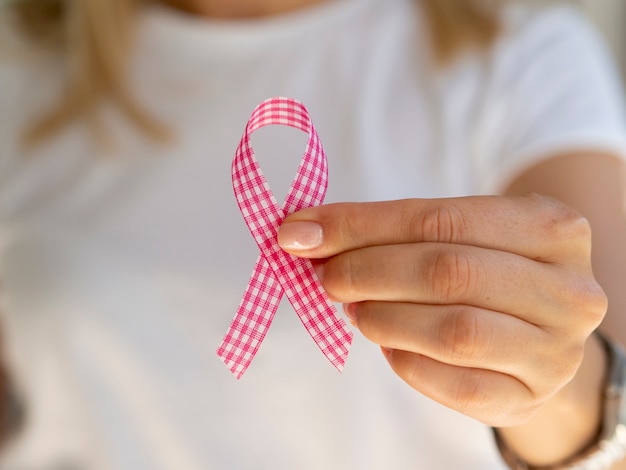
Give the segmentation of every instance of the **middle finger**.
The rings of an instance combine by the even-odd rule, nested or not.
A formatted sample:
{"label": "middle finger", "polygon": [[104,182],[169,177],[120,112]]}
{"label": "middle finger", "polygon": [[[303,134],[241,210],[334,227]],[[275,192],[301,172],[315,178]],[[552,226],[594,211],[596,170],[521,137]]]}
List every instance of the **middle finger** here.
{"label": "middle finger", "polygon": [[[322,284],[333,300],[345,303],[373,300],[445,305],[464,304],[510,314],[538,326],[547,327],[572,323],[572,317],[581,305],[591,304],[584,296],[592,295],[591,291],[580,286],[585,278],[571,272],[565,272],[556,266],[539,262],[511,253],[464,245],[427,243],[367,247],[343,253],[331,258],[324,264]],[[589,315],[589,328],[595,327],[595,316]],[[565,311],[570,315],[567,319],[562,318]]]}

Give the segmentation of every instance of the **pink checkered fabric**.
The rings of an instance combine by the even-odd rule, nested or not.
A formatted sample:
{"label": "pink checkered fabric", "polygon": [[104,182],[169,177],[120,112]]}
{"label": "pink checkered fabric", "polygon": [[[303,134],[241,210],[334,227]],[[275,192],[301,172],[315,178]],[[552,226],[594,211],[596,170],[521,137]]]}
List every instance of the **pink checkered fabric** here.
{"label": "pink checkered fabric", "polygon": [[[323,289],[310,261],[292,256],[281,249],[277,241],[277,230],[286,215],[304,208],[322,204],[327,188],[328,171],[325,153],[305,107],[296,100],[288,98],[272,98],[260,103],[253,112],[245,130],[232,164],[232,177],[235,196],[246,223],[261,251],[254,268],[253,273],[235,317],[217,352],[234,375],[239,379],[249,366],[266,334],[284,293],[307,330],[326,357],[340,372],[343,368],[352,339],[352,334],[347,328],[345,321],[337,316],[337,312]],[[285,125],[299,129],[309,134],[307,147],[282,209],[278,204],[261,170],[250,143],[250,136],[255,130],[268,125]]]}

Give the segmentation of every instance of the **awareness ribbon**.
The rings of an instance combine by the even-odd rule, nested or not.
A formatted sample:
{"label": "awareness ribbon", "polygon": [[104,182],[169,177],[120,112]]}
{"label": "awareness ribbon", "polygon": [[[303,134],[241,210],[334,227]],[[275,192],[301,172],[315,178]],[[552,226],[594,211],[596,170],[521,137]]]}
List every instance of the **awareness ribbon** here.
{"label": "awareness ribbon", "polygon": [[[237,379],[241,377],[252,361],[269,328],[284,293],[308,332],[326,357],[340,372],[344,367],[353,334],[347,329],[345,321],[337,316],[337,312],[321,285],[310,260],[292,256],[281,249],[277,241],[277,230],[286,215],[311,206],[322,204],[327,189],[328,173],[327,161],[323,148],[306,109],[302,104],[292,98],[270,98],[257,106],[250,117],[232,164],[232,178],[235,197],[245,221],[260,250],[252,275],[236,314],[217,352]],[[266,125],[284,125],[296,128],[308,134],[307,147],[282,209],[278,204],[261,170],[250,143],[250,134]]]}

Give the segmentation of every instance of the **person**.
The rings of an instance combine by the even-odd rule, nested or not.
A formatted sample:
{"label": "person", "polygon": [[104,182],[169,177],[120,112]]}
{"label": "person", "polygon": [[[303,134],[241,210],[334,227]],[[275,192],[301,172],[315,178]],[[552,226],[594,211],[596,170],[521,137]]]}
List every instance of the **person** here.
{"label": "person", "polygon": [[[626,344],[626,226],[623,207],[626,130],[619,79],[601,41],[579,12],[568,6],[539,9],[526,4],[451,0],[173,0],[156,2],[16,0],[3,9],[5,45],[0,70],[0,180],[2,319],[6,368],[25,411],[22,429],[9,440],[2,454],[2,469],[43,469],[501,469],[506,467],[497,446],[532,467],[564,468],[598,443],[599,427],[607,425],[603,394],[619,354],[606,345]],[[241,380],[235,380],[214,353],[241,300],[258,252],[232,196],[230,164],[251,110],[271,95],[295,97],[308,107],[329,159],[329,191],[324,205],[288,215],[277,236],[286,251],[314,261],[323,286],[354,326],[355,340],[342,375],[326,362],[287,302],[283,302],[254,362]],[[273,125],[254,133],[253,145],[276,197],[286,192],[303,152],[304,134]],[[615,458],[605,468],[626,468]]]}

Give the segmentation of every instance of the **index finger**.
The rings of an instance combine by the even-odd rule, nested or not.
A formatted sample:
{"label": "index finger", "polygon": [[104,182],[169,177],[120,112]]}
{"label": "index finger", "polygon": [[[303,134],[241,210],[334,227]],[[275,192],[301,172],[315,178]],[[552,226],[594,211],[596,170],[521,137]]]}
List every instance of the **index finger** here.
{"label": "index finger", "polygon": [[342,252],[370,246],[425,242],[448,243],[473,246],[509,252],[540,261],[551,262],[569,261],[573,253],[580,259],[581,252],[590,257],[590,228],[586,220],[577,212],[556,200],[535,194],[520,196],[479,196],[439,199],[417,199],[364,203],[339,203],[309,208],[290,215],[284,220],[278,232],[278,242],[284,250],[301,257],[314,258],[326,258]]}

